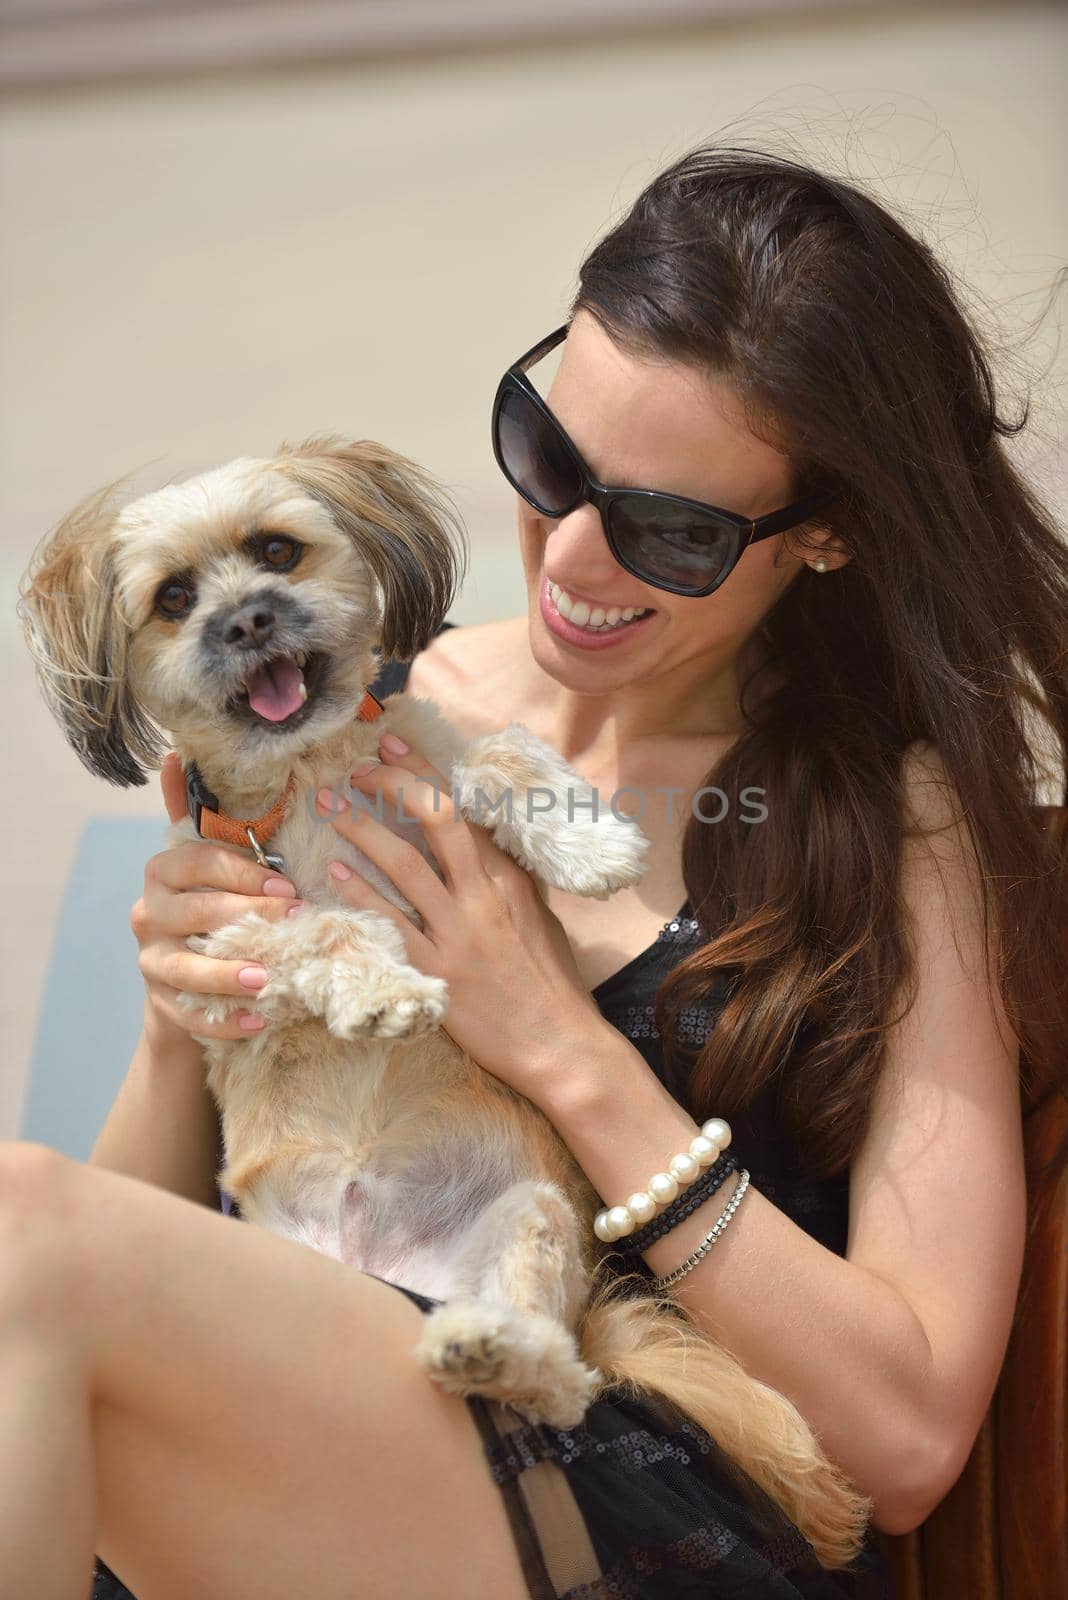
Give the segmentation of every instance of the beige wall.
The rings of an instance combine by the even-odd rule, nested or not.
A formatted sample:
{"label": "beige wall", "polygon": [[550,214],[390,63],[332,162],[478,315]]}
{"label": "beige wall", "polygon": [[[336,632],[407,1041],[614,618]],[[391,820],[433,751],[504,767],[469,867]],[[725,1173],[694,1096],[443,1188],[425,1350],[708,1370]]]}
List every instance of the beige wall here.
{"label": "beige wall", "polygon": [[[585,43],[167,84],[17,96],[3,103],[0,280],[4,743],[8,804],[4,973],[5,1072],[0,1082],[0,1133],[15,1127],[53,921],[76,837],[87,815],[156,812],[156,789],[119,793],[84,774],[43,708],[13,616],[14,585],[38,536],[83,493],[135,467],[146,484],[321,428],[379,437],[424,462],[450,486],[469,520],[473,573],[453,617],[461,621],[513,613],[521,604],[510,495],[496,473],[488,445],[488,406],[501,368],[561,316],[581,253],[659,165],[701,137],[727,129],[737,143],[767,143],[850,173],[912,216],[984,299],[1001,308],[1002,331],[1013,336],[1038,312],[1068,244],[1065,13],[1023,6],[945,12],[883,9],[760,25],[736,24],[593,45]],[[1063,512],[1068,495],[1055,461],[1064,444],[1064,356],[1035,389],[1035,431],[1019,449]],[[1026,359],[1040,379],[1057,335],[1054,315]]]}

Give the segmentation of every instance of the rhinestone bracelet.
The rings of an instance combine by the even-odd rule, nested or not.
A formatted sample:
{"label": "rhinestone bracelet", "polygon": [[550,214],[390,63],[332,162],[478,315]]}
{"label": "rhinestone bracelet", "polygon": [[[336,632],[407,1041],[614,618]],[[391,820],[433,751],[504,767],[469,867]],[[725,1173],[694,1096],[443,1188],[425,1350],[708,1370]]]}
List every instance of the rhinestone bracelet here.
{"label": "rhinestone bracelet", "polygon": [[671,1287],[696,1266],[711,1249],[731,1220],[749,1184],[750,1172],[742,1167],[740,1180],[730,1200],[710,1232],[692,1254],[681,1265],[665,1276],[653,1279],[653,1290],[662,1290]]}
{"label": "rhinestone bracelet", "polygon": [[668,1204],[677,1198],[681,1185],[688,1186],[698,1178],[703,1169],[712,1165],[731,1140],[731,1129],[723,1119],[713,1118],[705,1122],[696,1136],[692,1139],[688,1151],[672,1156],[666,1171],[656,1173],[650,1180],[646,1190],[633,1193],[624,1205],[604,1209],[596,1215],[593,1231],[600,1240],[609,1243],[632,1234],[635,1230],[653,1219],[659,1206]]}
{"label": "rhinestone bracelet", "polygon": [[647,1225],[614,1245],[614,1252],[628,1260],[642,1253],[689,1216],[713,1194],[740,1164],[733,1153],[725,1151],[699,1179]]}

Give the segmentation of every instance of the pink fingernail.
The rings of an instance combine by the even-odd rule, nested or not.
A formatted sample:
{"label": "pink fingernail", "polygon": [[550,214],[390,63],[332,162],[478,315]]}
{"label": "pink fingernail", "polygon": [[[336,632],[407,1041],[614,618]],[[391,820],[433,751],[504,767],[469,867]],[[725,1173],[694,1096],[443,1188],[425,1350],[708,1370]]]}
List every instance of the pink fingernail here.
{"label": "pink fingernail", "polygon": [[304,908],[304,902],[300,901],[288,909],[286,915],[287,919],[295,916],[301,913]]}
{"label": "pink fingernail", "polygon": [[241,1013],[238,1019],[240,1027],[246,1031],[256,1031],[260,1029],[264,1026],[264,1020],[262,1017],[252,1013]]}
{"label": "pink fingernail", "polygon": [[380,747],[390,753],[400,755],[409,753],[410,746],[394,734],[390,733],[383,736],[380,742]]}
{"label": "pink fingernail", "polygon": [[267,982],[268,976],[267,969],[261,965],[249,965],[239,970],[238,981],[242,986],[252,989],[259,989]]}
{"label": "pink fingernail", "polygon": [[328,870],[330,876],[336,880],[341,882],[346,881],[354,876],[353,871],[346,865],[338,860],[330,863]]}
{"label": "pink fingernail", "polygon": [[277,877],[269,877],[263,884],[263,893],[269,895],[291,897],[296,895],[295,887],[285,879]]}

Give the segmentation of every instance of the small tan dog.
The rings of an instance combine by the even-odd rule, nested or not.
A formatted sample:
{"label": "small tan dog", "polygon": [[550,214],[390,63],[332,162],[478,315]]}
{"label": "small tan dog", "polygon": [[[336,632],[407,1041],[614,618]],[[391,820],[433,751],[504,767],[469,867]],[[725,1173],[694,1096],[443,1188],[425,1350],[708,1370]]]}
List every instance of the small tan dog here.
{"label": "small tan dog", "polygon": [[[328,827],[313,805],[320,786],[349,793],[348,774],[388,730],[400,734],[447,777],[459,807],[541,883],[601,898],[641,877],[648,845],[634,821],[582,806],[591,789],[555,752],[518,723],[466,745],[429,701],[394,695],[380,707],[366,692],[383,659],[411,659],[428,643],[452,600],[465,557],[463,532],[441,494],[417,467],[378,444],[319,437],[267,460],[241,459],[119,507],[109,491],[78,507],[38,549],[22,584],[20,610],[44,694],[85,766],[116,785],[142,784],[164,756],[163,728],[186,767],[192,808],[204,833],[279,861],[306,908],[276,925],[253,913],[189,944],[210,957],[265,962],[271,977],[252,1001],[215,996],[205,1006],[212,1018],[255,1008],[267,1025],[246,1040],[202,1040],[228,1155],[220,1180],[252,1222],[447,1303],[427,1314],[415,1356],[444,1388],[504,1400],[532,1420],[573,1427],[607,1384],[659,1392],[694,1419],[788,1512],[828,1567],[846,1563],[857,1550],[871,1506],[828,1460],[795,1407],[700,1333],[672,1303],[616,1294],[591,1223],[602,1202],[552,1126],[535,1106],[473,1062],[439,1025],[448,1003],[444,982],[413,969],[394,923],[343,903],[326,873],[330,859],[344,859],[416,922],[419,916],[369,860]],[[533,788],[575,793],[575,806],[531,811],[521,800]],[[436,866],[416,824],[385,815]],[[193,817],[172,828],[171,843],[198,837]]]}

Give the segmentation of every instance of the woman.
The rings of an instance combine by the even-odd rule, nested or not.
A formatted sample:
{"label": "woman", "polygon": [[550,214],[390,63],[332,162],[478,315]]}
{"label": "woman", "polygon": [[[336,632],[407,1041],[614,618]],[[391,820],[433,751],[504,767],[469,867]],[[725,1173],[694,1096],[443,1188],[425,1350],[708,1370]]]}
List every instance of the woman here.
{"label": "woman", "polygon": [[[528,615],[440,633],[406,678],[471,736],[518,718],[561,750],[607,798],[628,787],[653,846],[644,882],[602,904],[553,894],[545,907],[521,870],[446,806],[431,831],[444,882],[374,821],[335,817],[423,913],[424,932],[400,920],[415,964],[449,979],[452,1037],[549,1115],[608,1205],[631,1193],[711,1115],[727,1116],[751,1182],[715,1247],[672,1290],[697,1325],[795,1403],[892,1533],[918,1525],[958,1477],[990,1399],[1006,1346],[1021,1269],[1025,1199],[1019,1100],[1020,1041],[1037,1077],[1068,1022],[1051,930],[1056,907],[1022,706],[1044,709],[1058,749],[1068,748],[1068,682],[1063,653],[1068,557],[1048,516],[1008,463],[985,358],[932,254],[863,193],[777,157],[707,146],[662,173],[586,260],[547,410],[513,377],[498,412],[498,457],[517,487]],[[263,974],[188,953],[183,940],[252,907],[282,917],[293,889],[250,861],[204,842],[156,855],[132,919],[147,985],[144,1034],[88,1169],[27,1145],[5,1150],[4,1525],[7,1588],[42,1600],[81,1594],[94,1547],[140,1596],[492,1596],[883,1595],[883,1567],[869,1550],[852,1573],[823,1574],[783,1519],[757,1507],[712,1441],[642,1405],[598,1401],[572,1436],[533,1429],[497,1442],[479,1429],[487,1413],[431,1386],[409,1357],[426,1301],[214,1212],[217,1127],[190,1032],[240,1037],[176,1006],[175,991],[253,993]],[[693,1253],[741,1179],[643,1252],[652,1273],[668,1274]],[[431,773],[419,752],[382,748],[382,765],[356,782],[367,795]],[[786,508],[767,538],[727,537],[719,506],[743,529]],[[685,498],[605,500],[582,471],[604,483]],[[394,913],[356,876],[343,887],[352,906]],[[177,773],[164,770],[171,815],[183,808]]]}

